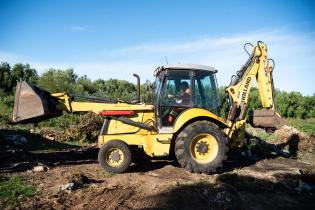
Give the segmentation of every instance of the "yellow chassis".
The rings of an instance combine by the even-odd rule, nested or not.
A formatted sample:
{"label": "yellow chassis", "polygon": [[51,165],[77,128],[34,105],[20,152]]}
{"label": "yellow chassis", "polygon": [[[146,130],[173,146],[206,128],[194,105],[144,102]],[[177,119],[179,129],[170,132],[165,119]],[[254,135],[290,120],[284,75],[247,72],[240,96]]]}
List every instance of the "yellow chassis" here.
{"label": "yellow chassis", "polygon": [[[106,134],[99,135],[98,140],[98,146],[100,147],[109,141],[114,140],[119,140],[123,141],[127,144],[137,146],[143,149],[146,154],[152,157],[163,156],[168,156],[170,152],[170,146],[176,135],[182,128],[196,120],[207,120],[212,122],[221,127],[229,138],[230,138],[244,125],[245,121],[239,121],[233,124],[204,109],[196,108],[190,108],[181,113],[177,118],[172,128],[166,133],[160,132],[156,125],[154,113],[154,106],[150,105],[140,104],[112,103],[112,104],[101,103],[79,102],[70,101],[72,100],[66,93],[54,93],[53,96],[58,98],[64,102],[60,103],[58,109],[70,112],[75,112],[90,111],[99,114],[100,111],[105,110],[110,110],[114,111],[127,110],[134,111],[134,114],[127,118],[133,121],[146,124],[152,127],[152,131],[137,127],[138,126],[129,125],[115,119],[111,119],[107,129]],[[242,139],[243,135],[243,131],[241,128],[241,132],[233,139]]]}
{"label": "yellow chassis", "polygon": [[106,134],[99,135],[98,140],[98,146],[100,147],[111,140],[119,140],[123,141],[127,144],[137,146],[143,148],[146,154],[152,157],[169,155],[171,142],[174,140],[174,136],[184,127],[190,123],[197,120],[208,120],[213,122],[222,128],[227,135],[230,136],[234,133],[237,128],[235,125],[226,122],[221,118],[214,114],[204,109],[194,108],[187,109],[178,116],[172,128],[166,133],[161,133],[156,126],[154,111],[154,106],[150,105],[140,104],[114,103],[109,104],[103,103],[77,102],[71,101],[71,98],[65,93],[55,93],[51,95],[56,97],[63,101],[63,102],[58,105],[58,109],[67,111],[68,112],[76,112],[89,111],[98,114],[103,110],[110,110],[114,111],[127,110],[134,111],[134,114],[127,118],[135,122],[145,123],[155,129],[151,131],[134,126],[129,125],[115,119],[111,119],[107,129]]}
{"label": "yellow chassis", "polygon": [[[106,143],[111,140],[121,140],[130,145],[134,145],[143,148],[146,154],[152,157],[163,156],[168,156],[170,152],[170,146],[173,140],[174,136],[185,126],[193,121],[200,119],[207,120],[211,121],[219,125],[224,128],[228,128],[228,125],[225,123],[223,119],[208,111],[203,109],[197,108],[192,108],[186,110],[179,115],[174,125],[171,130],[167,133],[158,133],[158,129],[150,131],[133,126],[127,125],[115,120],[111,120],[108,129],[108,134],[104,135],[100,135],[98,139],[98,146],[100,147]],[[135,118],[143,118],[142,122],[151,122],[153,127],[155,123],[151,120],[155,118],[154,117],[153,109],[152,112],[145,112],[141,113],[141,111],[136,114],[139,117],[132,117],[129,119],[136,120]],[[229,130],[225,130],[228,132]]]}

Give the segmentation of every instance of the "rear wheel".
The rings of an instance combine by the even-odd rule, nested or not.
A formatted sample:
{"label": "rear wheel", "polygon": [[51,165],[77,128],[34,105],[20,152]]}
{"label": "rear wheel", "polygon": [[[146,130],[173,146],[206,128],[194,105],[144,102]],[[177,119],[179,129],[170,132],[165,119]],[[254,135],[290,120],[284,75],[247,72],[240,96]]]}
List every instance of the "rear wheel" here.
{"label": "rear wheel", "polygon": [[102,146],[99,151],[98,156],[98,160],[101,167],[105,170],[109,172],[116,173],[121,173],[127,170],[131,163],[131,151],[127,144],[125,142],[118,140],[111,140]]}
{"label": "rear wheel", "polygon": [[227,139],[222,131],[219,127],[212,123],[207,121],[198,121],[189,125],[182,130],[177,137],[175,141],[175,152],[176,158],[180,165],[186,169],[192,172],[203,173],[215,172],[218,167],[222,166],[222,162],[226,159],[226,153],[228,150],[227,143]]}

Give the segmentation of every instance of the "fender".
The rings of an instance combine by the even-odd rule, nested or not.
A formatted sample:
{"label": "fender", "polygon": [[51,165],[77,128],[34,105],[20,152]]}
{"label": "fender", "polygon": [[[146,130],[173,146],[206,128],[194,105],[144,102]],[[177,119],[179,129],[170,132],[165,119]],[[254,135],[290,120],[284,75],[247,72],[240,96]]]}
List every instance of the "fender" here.
{"label": "fender", "polygon": [[228,124],[220,117],[207,110],[199,108],[190,108],[181,113],[177,118],[174,124],[173,131],[173,133],[176,133],[179,129],[180,131],[181,127],[189,121],[193,119],[200,118],[200,117],[205,118],[209,118],[219,122],[224,125],[228,127]]}

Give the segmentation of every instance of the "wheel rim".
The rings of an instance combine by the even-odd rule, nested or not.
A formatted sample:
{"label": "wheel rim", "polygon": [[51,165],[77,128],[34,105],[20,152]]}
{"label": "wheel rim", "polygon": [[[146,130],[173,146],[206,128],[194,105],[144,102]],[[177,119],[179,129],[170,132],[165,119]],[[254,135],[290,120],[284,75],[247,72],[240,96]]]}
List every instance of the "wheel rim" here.
{"label": "wheel rim", "polygon": [[106,154],[106,160],[107,164],[111,166],[111,167],[115,167],[119,166],[123,163],[124,159],[124,155],[121,149],[117,148],[112,148],[108,150]]}
{"label": "wheel rim", "polygon": [[197,135],[193,140],[191,146],[191,154],[195,160],[199,163],[204,164],[208,163],[214,160],[218,153],[219,147],[219,146],[215,137],[210,134],[206,133],[204,133]]}

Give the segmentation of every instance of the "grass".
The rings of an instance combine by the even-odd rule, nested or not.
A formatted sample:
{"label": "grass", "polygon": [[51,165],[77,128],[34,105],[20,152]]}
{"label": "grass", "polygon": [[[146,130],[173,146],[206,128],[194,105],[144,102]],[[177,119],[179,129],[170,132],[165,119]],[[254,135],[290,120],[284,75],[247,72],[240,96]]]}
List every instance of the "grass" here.
{"label": "grass", "polygon": [[251,125],[247,123],[246,126],[246,132],[247,132],[251,135],[260,139],[268,142],[272,142],[276,140],[276,138],[274,134],[270,132],[268,132],[263,129],[253,130],[252,126]]}
{"label": "grass", "polygon": [[285,124],[286,124],[293,127],[297,128],[297,129],[306,133],[311,136],[315,137],[315,118],[303,119],[287,118],[289,119],[285,119]]}
{"label": "grass", "polygon": [[116,174],[111,172],[101,171],[98,173],[94,175],[98,176],[96,177],[100,179],[105,178],[109,178],[115,176]]}
{"label": "grass", "polygon": [[90,146],[90,144],[86,142],[76,141],[65,141],[64,143],[74,147],[79,147]]}
{"label": "grass", "polygon": [[269,133],[263,130],[258,132],[257,131],[256,137],[257,137],[268,142],[271,142],[276,140],[275,134],[274,136],[273,133]]}
{"label": "grass", "polygon": [[[315,118],[304,119],[290,118],[283,118],[285,125],[287,125],[295,128],[311,136],[315,137]],[[262,129],[254,131],[252,130],[250,125],[248,123],[246,126],[248,132],[252,135],[268,142],[271,142],[277,140],[276,136],[272,133],[270,132],[266,132],[266,131]]]}
{"label": "grass", "polygon": [[200,186],[212,187],[214,183],[209,180],[208,180],[203,179],[198,181],[194,183],[193,184],[193,185]]}
{"label": "grass", "polygon": [[36,190],[35,187],[25,182],[25,181],[22,177],[18,176],[13,176],[8,179],[0,178],[0,207],[4,207],[7,205],[16,205],[20,202],[24,200],[26,198],[32,196],[36,194]]}

